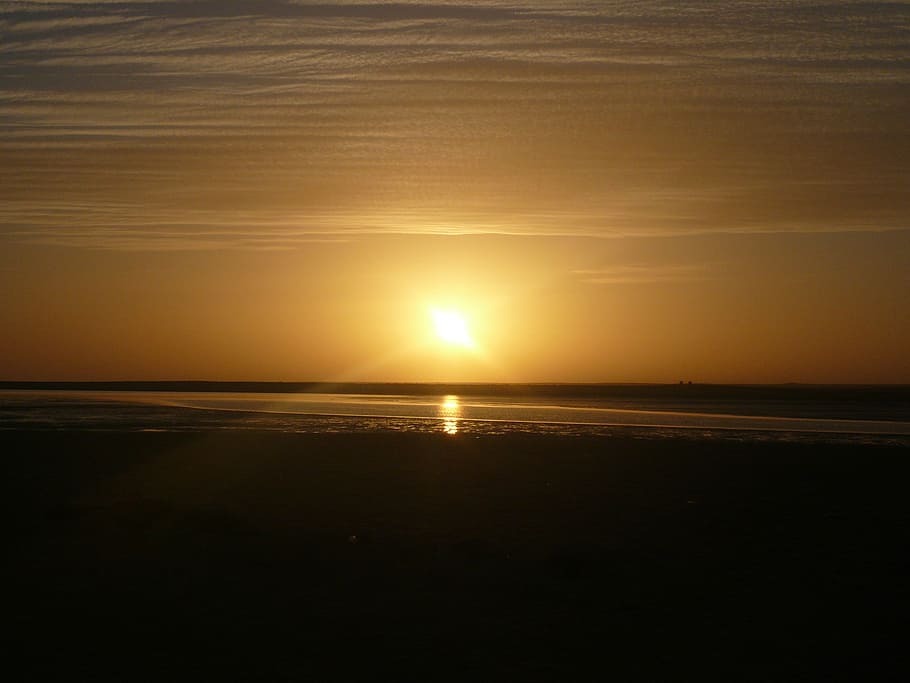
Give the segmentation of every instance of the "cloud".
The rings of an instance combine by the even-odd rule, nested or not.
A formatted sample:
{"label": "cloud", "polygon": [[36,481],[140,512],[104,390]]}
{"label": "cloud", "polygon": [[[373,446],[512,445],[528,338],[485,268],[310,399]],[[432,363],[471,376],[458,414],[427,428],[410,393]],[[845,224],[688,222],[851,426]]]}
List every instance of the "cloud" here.
{"label": "cloud", "polygon": [[270,223],[273,213],[300,235],[451,231],[517,234],[652,235],[731,231],[833,231],[910,228],[906,181],[910,174],[910,125],[906,116],[910,83],[910,5],[884,2],[718,2],[706,13],[702,3],[570,1],[302,2],[271,0],[129,1],[109,2],[10,2],[0,4],[0,180],[0,235],[21,240],[24,234],[68,235],[67,244],[97,246],[97,237],[79,236],[80,225],[140,233],[150,221],[223,228],[241,214],[251,227]]}
{"label": "cloud", "polygon": [[678,283],[698,281],[707,279],[707,264],[660,265],[648,264],[627,264],[604,267],[598,269],[576,270],[572,272],[584,282],[595,285],[617,285],[671,283]]}

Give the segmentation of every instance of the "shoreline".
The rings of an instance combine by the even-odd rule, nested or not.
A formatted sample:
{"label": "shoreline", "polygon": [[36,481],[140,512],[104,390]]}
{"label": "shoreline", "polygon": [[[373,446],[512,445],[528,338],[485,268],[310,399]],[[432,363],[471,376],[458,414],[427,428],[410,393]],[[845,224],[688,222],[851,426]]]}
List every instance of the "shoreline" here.
{"label": "shoreline", "polygon": [[656,394],[648,398],[587,398],[547,396],[396,394],[239,393],[208,391],[145,391],[20,389],[0,391],[0,428],[65,427],[166,428],[171,424],[180,429],[196,428],[205,430],[218,428],[214,417],[221,414],[233,428],[246,418],[253,429],[318,430],[320,419],[330,431],[373,431],[384,427],[391,431],[426,431],[424,421],[444,420],[450,425],[464,425],[471,433],[500,432],[498,426],[485,429],[483,425],[503,425],[502,431],[546,431],[562,425],[567,433],[578,432],[611,436],[618,430],[638,430],[643,437],[649,428],[665,434],[684,427],[719,434],[773,434],[832,435],[849,439],[852,434],[906,439],[910,429],[910,390],[906,401],[870,399],[854,387],[848,395],[841,388],[823,398],[782,394],[773,399],[744,398],[724,400]]}

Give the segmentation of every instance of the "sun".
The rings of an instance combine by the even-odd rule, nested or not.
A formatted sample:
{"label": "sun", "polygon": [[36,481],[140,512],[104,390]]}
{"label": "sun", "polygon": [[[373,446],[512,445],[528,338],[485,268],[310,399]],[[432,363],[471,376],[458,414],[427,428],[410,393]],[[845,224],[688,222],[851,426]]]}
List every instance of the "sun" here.
{"label": "sun", "polygon": [[464,318],[459,312],[451,310],[434,309],[430,311],[437,337],[442,341],[450,345],[468,348],[474,347],[474,341],[469,332],[467,324]]}

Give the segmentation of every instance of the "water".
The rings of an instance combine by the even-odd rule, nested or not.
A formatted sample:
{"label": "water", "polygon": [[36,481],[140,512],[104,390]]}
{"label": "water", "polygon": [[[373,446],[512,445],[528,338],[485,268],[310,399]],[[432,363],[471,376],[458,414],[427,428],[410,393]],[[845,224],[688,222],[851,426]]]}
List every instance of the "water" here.
{"label": "water", "polygon": [[427,395],[138,391],[17,391],[0,391],[0,429],[172,431],[260,430],[296,433],[369,432],[435,432],[454,436],[507,434],[616,435],[644,438],[674,438],[884,443],[910,444],[910,420],[903,405],[884,402],[851,403],[813,395],[811,400],[795,400],[789,395],[763,395],[761,399],[707,400],[702,396],[689,399],[639,392],[635,397],[597,397],[523,398],[489,395]]}

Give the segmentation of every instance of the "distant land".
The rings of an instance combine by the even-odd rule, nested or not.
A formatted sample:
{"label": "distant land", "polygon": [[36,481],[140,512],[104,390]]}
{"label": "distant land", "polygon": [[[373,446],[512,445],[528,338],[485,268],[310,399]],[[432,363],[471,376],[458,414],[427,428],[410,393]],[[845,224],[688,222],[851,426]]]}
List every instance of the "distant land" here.
{"label": "distant land", "polygon": [[262,393],[333,393],[375,395],[412,395],[427,396],[457,394],[475,396],[607,399],[675,399],[723,401],[728,400],[776,400],[893,401],[910,404],[910,385],[891,384],[887,385],[729,384],[676,383],[672,384],[604,383],[465,383],[313,382],[228,381],[0,381],[0,390],[198,392]]}

